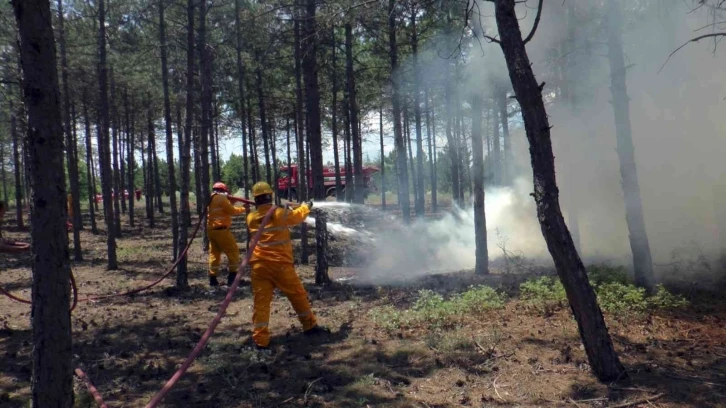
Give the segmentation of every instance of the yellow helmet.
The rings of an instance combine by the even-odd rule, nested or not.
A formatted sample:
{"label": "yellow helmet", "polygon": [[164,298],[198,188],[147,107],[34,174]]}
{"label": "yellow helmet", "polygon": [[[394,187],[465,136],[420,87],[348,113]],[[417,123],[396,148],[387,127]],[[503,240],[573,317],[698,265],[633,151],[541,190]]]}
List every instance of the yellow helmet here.
{"label": "yellow helmet", "polygon": [[269,194],[273,194],[273,191],[269,184],[265,182],[261,181],[256,183],[252,186],[252,191],[253,197],[257,197],[263,195]]}

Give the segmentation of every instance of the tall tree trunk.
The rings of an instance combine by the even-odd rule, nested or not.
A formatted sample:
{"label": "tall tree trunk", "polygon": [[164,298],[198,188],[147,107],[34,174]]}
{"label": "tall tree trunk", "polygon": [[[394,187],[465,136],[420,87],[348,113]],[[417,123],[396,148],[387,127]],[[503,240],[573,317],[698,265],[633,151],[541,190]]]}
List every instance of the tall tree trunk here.
{"label": "tall tree trunk", "polygon": [[[198,197],[198,201],[202,201],[205,205],[210,196],[210,189],[209,158],[208,143],[211,130],[212,77],[211,62],[211,56],[208,52],[206,38],[207,32],[206,28],[207,0],[200,1],[198,35],[201,76],[201,133],[200,137],[201,175],[201,197]],[[206,251],[208,247],[208,240],[206,224],[204,222],[204,230],[202,248]]]}
{"label": "tall tree trunk", "polygon": [[516,97],[521,107],[527,139],[529,140],[534,182],[534,197],[542,232],[571,306],[592,369],[601,381],[607,382],[623,378],[627,375],[616,354],[594,292],[588,281],[585,268],[575,248],[560,209],[549,123],[540,87],[535,78],[525,47],[515,10],[515,0],[496,0],[495,5],[495,14],[502,49]]}
{"label": "tall tree trunk", "polygon": [[[185,248],[188,244],[188,231],[191,219],[191,210],[189,205],[191,158],[192,132],[195,112],[194,105],[194,16],[195,0],[187,0],[187,61],[186,84],[186,111],[184,137],[178,141],[181,149],[180,157],[181,175],[180,202],[181,217],[178,249]],[[187,259],[186,255],[178,264],[176,278],[176,288],[183,290],[188,289],[188,270]],[[181,126],[180,111],[177,112],[179,126]],[[198,204],[201,197],[197,197]]]}
{"label": "tall tree trunk", "polygon": [[510,185],[513,181],[513,164],[512,149],[509,130],[508,115],[508,108],[507,89],[501,85],[497,89],[497,98],[496,98],[499,110],[500,120],[502,130],[503,148],[501,182],[505,185]]}
{"label": "tall tree trunk", "polygon": [[420,99],[421,95],[421,90],[420,88],[422,80],[420,72],[418,53],[418,36],[416,24],[416,17],[417,11],[414,6],[410,16],[412,35],[411,42],[413,57],[414,79],[414,110],[416,130],[416,136],[417,148],[415,182],[417,195],[415,197],[415,211],[418,216],[423,216],[425,212],[425,201],[424,170],[423,159],[424,155],[422,135],[422,122],[421,103]]}
{"label": "tall tree trunk", "polygon": [[21,181],[21,164],[19,144],[20,144],[17,126],[17,121],[15,113],[11,108],[12,113],[11,116],[11,129],[13,145],[13,157],[15,185],[15,195],[16,217],[16,224],[19,229],[24,229],[23,210],[22,202],[23,196],[23,189]]}
{"label": "tall tree trunk", "polygon": [[104,211],[107,227],[108,270],[116,270],[118,267],[117,263],[116,246],[115,240],[116,236],[113,207],[113,201],[111,196],[112,182],[112,173],[108,134],[109,124],[108,79],[107,77],[106,46],[105,4],[104,0],[98,0],[99,13],[99,31],[98,36],[99,60],[98,71],[100,93],[99,97],[100,113],[100,125],[98,131],[99,159],[101,174],[101,179],[103,198]]}
{"label": "tall tree trunk", "polygon": [[411,126],[409,113],[408,106],[403,110],[404,130],[406,146],[408,150],[410,171],[411,177],[414,181],[412,184],[413,188],[414,202],[415,205],[418,196],[418,192],[416,180],[415,163],[413,157],[412,151],[411,130]]}
{"label": "tall tree trunk", "polygon": [[[120,192],[121,196],[120,197],[121,210],[123,214],[127,214],[127,205],[124,190],[126,190],[125,184],[126,170],[126,166],[125,153],[128,148],[128,137],[130,124],[129,120],[128,109],[127,92],[124,88],[124,111],[125,115],[124,120],[124,132],[121,131],[121,124],[120,113],[119,116],[119,164],[120,170],[119,174]],[[130,190],[129,195],[133,194]]]}
{"label": "tall tree trunk", "polygon": [[265,161],[266,180],[268,184],[273,185],[272,180],[272,174],[270,158],[269,137],[269,132],[266,114],[264,96],[262,85],[262,77],[261,64],[263,63],[258,54],[256,53],[255,59],[257,63],[255,71],[257,96],[258,98],[258,106],[260,118],[260,124],[262,135],[264,149]]}
{"label": "tall tree trunk", "polygon": [[482,116],[483,104],[481,95],[474,95],[472,102],[472,137],[474,192],[474,218],[475,240],[476,247],[475,251],[476,259],[475,273],[480,274],[489,274],[486,216],[485,211],[484,170],[483,157]]}
{"label": "tall tree trunk", "polygon": [[386,211],[386,194],[385,171],[385,160],[384,143],[383,120],[383,104],[381,104],[379,108],[379,120],[380,142],[380,151],[381,159],[380,163],[381,169],[380,168],[381,176],[381,204],[382,210]]}
{"label": "tall tree trunk", "polygon": [[211,156],[211,161],[212,177],[215,182],[222,179],[221,178],[218,153],[217,134],[216,117],[217,119],[217,107],[216,102],[211,104],[212,108],[209,121],[210,126],[209,133],[209,148]]}
{"label": "tall tree trunk", "polygon": [[337,47],[335,31],[335,27],[331,27],[331,31],[332,75],[331,73],[332,85],[332,133],[335,174],[335,189],[336,201],[340,202],[344,201],[343,187],[339,156],[338,133],[337,119],[338,103],[337,99],[338,91],[337,52]]}
{"label": "tall tree trunk", "polygon": [[66,154],[68,165],[68,174],[71,188],[73,217],[74,261],[82,261],[82,254],[80,238],[81,220],[81,213],[79,197],[80,195],[80,190],[78,174],[78,163],[73,153],[73,141],[71,129],[71,110],[70,95],[68,83],[68,65],[66,51],[66,43],[64,25],[63,3],[62,0],[57,0],[58,10],[59,34],[59,45],[61,57],[61,75],[63,90],[63,117],[64,131],[66,138]]}
{"label": "tall tree trunk", "polygon": [[156,194],[156,200],[160,215],[164,213],[163,202],[162,198],[163,196],[163,189],[161,188],[160,175],[159,162],[157,153],[155,132],[152,138],[150,147],[152,152],[153,162],[153,177],[154,187]]}
{"label": "tall tree trunk", "polygon": [[432,212],[436,213],[438,209],[437,194],[437,186],[435,160],[436,153],[435,144],[435,121],[432,122],[432,107],[436,104],[429,104],[429,89],[427,86],[424,93],[426,116],[426,122],[427,136],[429,160],[430,172],[431,200]]}
{"label": "tall tree trunk", "polygon": [[[276,130],[275,119],[271,118],[269,122],[269,126],[268,133],[269,131],[270,142],[269,146],[272,156],[272,183],[269,185],[275,190],[278,183],[278,173],[277,152],[276,154],[277,149]],[[275,194],[274,196],[277,205],[281,205],[279,194]]]}
{"label": "tall tree trunk", "polygon": [[325,200],[325,188],[324,184],[321,127],[320,99],[318,79],[317,54],[318,42],[317,35],[316,12],[317,4],[316,0],[306,0],[306,7],[305,34],[304,38],[305,50],[303,54],[302,65],[305,87],[306,107],[306,128],[307,140],[310,146],[310,157],[313,197],[317,200]]}
{"label": "tall tree trunk", "polygon": [[494,101],[495,105],[493,109],[492,119],[493,119],[492,129],[493,133],[492,138],[492,160],[493,164],[492,179],[492,184],[496,186],[502,185],[502,169],[501,150],[500,127],[500,118],[501,112],[496,107],[497,99],[495,96]]}
{"label": "tall tree trunk", "polygon": [[204,206],[205,199],[202,196],[201,170],[200,139],[200,130],[198,124],[193,127],[194,174],[195,178],[196,211],[198,216],[201,216]]}
{"label": "tall tree trunk", "polygon": [[82,93],[82,108],[85,125],[86,159],[87,176],[89,207],[91,230],[94,235],[99,233],[96,222],[95,203],[96,202],[95,197],[96,193],[95,186],[95,182],[93,178],[93,154],[90,118],[87,107],[87,103],[88,97],[87,90],[84,86]]}
{"label": "tall tree trunk", "polygon": [[63,161],[63,133],[54,39],[49,0],[12,0],[18,27],[25,104],[28,116],[27,139],[31,177],[32,204],[31,211],[32,270],[33,274],[32,295],[33,358],[32,383],[32,403],[34,408],[70,408],[74,405],[72,362],[72,340],[70,311],[70,273],[68,239],[66,228],[67,211]]}
{"label": "tall tree trunk", "polygon": [[247,111],[248,115],[248,122],[249,130],[248,132],[250,140],[250,150],[251,164],[253,171],[253,182],[261,181],[261,177],[258,157],[258,153],[256,139],[256,131],[254,126],[255,124],[252,118],[252,111],[251,92],[247,93],[248,101],[248,107]]}
{"label": "tall tree trunk", "polygon": [[[135,203],[134,205],[136,188],[134,177],[135,159],[135,142],[134,138],[135,126],[135,114],[136,110],[129,107],[127,107],[130,112],[125,113],[130,117],[128,122],[129,126],[127,133],[127,164],[128,162],[127,171],[127,188],[129,192],[128,204],[129,208],[129,224],[133,229],[135,225]],[[127,98],[126,93],[124,98]]]}
{"label": "tall tree trunk", "polygon": [[147,204],[147,217],[149,221],[149,228],[155,228],[154,205],[154,199],[156,195],[154,179],[154,167],[155,155],[153,147],[155,135],[151,105],[150,100],[147,100],[147,139],[146,160],[147,164],[146,168],[147,192],[146,198]]}
{"label": "tall tree trunk", "polygon": [[288,179],[286,195],[288,200],[290,200],[291,186],[290,178],[291,172],[290,166],[292,165],[291,158],[291,135],[290,122],[290,118],[288,115],[286,118],[286,137],[287,159],[287,164],[288,168],[287,175]]}
{"label": "tall tree trunk", "polygon": [[350,119],[349,99],[347,96],[347,89],[344,102],[345,124],[345,141],[344,145],[345,153],[344,157],[345,163],[345,201],[351,203],[353,202],[353,196],[354,190],[353,181],[352,158],[351,149],[352,140],[351,133],[352,135]]}
{"label": "tall tree trunk", "polygon": [[237,71],[238,79],[239,107],[239,115],[241,119],[242,138],[243,158],[243,177],[245,198],[249,198],[249,160],[247,152],[246,118],[245,115],[245,90],[244,85],[245,77],[245,73],[242,56],[242,51],[243,45],[241,20],[240,16],[241,12],[241,4],[242,0],[235,0],[235,18]]}
{"label": "tall tree trunk", "polygon": [[654,286],[653,267],[650,248],[644,218],[636,164],[631,125],[629,97],[627,93],[626,76],[626,71],[621,33],[621,20],[619,6],[617,2],[610,0],[607,19],[608,45],[608,58],[610,67],[611,81],[612,105],[614,113],[617,143],[617,151],[620,163],[621,185],[625,203],[626,217],[632,254],[636,284],[650,291]]}
{"label": "tall tree trunk", "polygon": [[0,165],[3,188],[3,200],[8,206],[9,200],[7,184],[7,177],[5,169],[5,164],[6,160],[5,153],[5,149],[6,145],[3,141],[0,145]]}
{"label": "tall tree trunk", "polygon": [[[307,200],[308,194],[308,181],[305,154],[305,145],[303,113],[302,63],[302,47],[300,23],[301,11],[296,7],[293,12],[295,16],[294,23],[294,45],[295,67],[296,95],[296,113],[297,121],[296,136],[298,153],[297,157],[298,165],[298,174],[297,197],[300,202]],[[302,227],[305,228],[304,222]]]}
{"label": "tall tree trunk", "polygon": [[164,0],[159,0],[159,30],[161,50],[161,61],[162,81],[164,97],[164,113],[166,136],[166,155],[168,170],[168,178],[170,201],[170,211],[172,227],[173,253],[173,258],[177,259],[179,248],[178,243],[179,227],[176,196],[176,178],[174,164],[174,152],[172,125],[171,110],[167,62],[167,46],[165,29],[164,4]]}
{"label": "tall tree trunk", "polygon": [[351,187],[353,188],[353,202],[360,204],[364,203],[366,184],[363,176],[362,149],[362,138],[359,127],[357,93],[355,81],[355,77],[353,57],[353,46],[352,42],[353,36],[351,23],[345,23],[345,30],[346,66],[347,90],[350,113],[350,122],[352,134],[353,168],[354,183]]}
{"label": "tall tree trunk", "polygon": [[446,129],[445,129],[448,146],[448,151],[451,169],[450,168],[452,189],[451,194],[455,205],[460,207],[464,204],[460,200],[459,192],[460,190],[460,169],[459,148],[453,133],[454,113],[452,108],[453,102],[453,89],[451,82],[452,78],[447,78],[445,84],[445,98],[446,120]]}
{"label": "tall tree trunk", "polygon": [[405,223],[410,222],[410,208],[409,183],[406,160],[406,155],[400,117],[401,110],[400,103],[400,88],[398,72],[398,45],[396,39],[396,19],[397,15],[395,7],[396,0],[389,0],[388,13],[389,43],[389,54],[391,65],[392,103],[392,109],[394,129],[395,144],[397,157],[397,164],[399,199],[403,219]]}
{"label": "tall tree trunk", "polygon": [[112,195],[113,198],[114,214],[115,233],[117,238],[121,238],[120,203],[123,192],[121,186],[118,159],[118,136],[119,128],[118,115],[117,111],[115,78],[111,68],[110,77],[110,91],[111,124],[112,140],[112,163],[113,191],[116,191]]}

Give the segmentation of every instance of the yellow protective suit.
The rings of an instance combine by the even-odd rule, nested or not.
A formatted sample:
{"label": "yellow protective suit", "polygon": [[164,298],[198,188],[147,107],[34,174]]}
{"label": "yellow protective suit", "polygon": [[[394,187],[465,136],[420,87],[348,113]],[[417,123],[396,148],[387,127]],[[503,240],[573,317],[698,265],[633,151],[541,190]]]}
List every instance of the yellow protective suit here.
{"label": "yellow protective suit", "polygon": [[[253,340],[258,346],[267,347],[270,341],[269,322],[270,308],[274,290],[276,287],[288,298],[297,314],[304,331],[310,330],[317,325],[316,318],[312,311],[308,300],[307,293],[294,269],[292,246],[290,238],[289,226],[302,223],[309,214],[311,210],[304,204],[293,210],[286,208],[277,208],[267,225],[263,227],[261,237],[251,256],[251,284],[254,296],[253,329]],[[266,204],[259,207],[247,216],[248,228],[253,235],[261,228],[261,222],[272,204]]]}
{"label": "yellow protective suit", "polygon": [[248,211],[243,207],[236,207],[232,205],[226,196],[221,194],[213,194],[207,212],[207,233],[209,240],[209,276],[218,276],[222,252],[227,256],[229,263],[229,272],[235,273],[239,265],[240,260],[239,249],[231,229],[232,216],[245,214]]}

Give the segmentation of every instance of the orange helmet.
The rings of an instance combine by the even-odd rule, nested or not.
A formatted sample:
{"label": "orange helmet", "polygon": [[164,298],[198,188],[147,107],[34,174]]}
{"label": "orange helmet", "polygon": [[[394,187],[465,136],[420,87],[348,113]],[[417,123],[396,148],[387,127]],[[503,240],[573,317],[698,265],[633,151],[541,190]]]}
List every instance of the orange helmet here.
{"label": "orange helmet", "polygon": [[212,189],[215,190],[219,190],[225,192],[225,193],[229,191],[228,190],[227,185],[222,182],[217,182],[213,185]]}

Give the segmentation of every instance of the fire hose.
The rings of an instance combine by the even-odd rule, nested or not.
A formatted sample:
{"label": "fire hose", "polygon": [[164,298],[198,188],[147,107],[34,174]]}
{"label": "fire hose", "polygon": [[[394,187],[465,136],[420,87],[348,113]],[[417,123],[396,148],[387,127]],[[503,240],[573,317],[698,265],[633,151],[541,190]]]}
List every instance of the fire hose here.
{"label": "fire hose", "polygon": [[[204,348],[220,322],[226,311],[240,282],[241,277],[260,238],[264,228],[260,228],[250,242],[250,249],[247,253],[244,260],[239,265],[235,279],[230,287],[224,300],[221,304],[216,315],[195,347],[179,368],[166,383],[163,387],[151,400],[144,408],[152,408],[156,407],[186,372]],[[82,370],[76,368],[76,374],[84,380],[90,393],[92,394],[99,407],[103,408],[107,408],[100,394]],[[261,223],[263,227],[267,224],[274,213],[276,206],[272,206],[265,215]]]}

